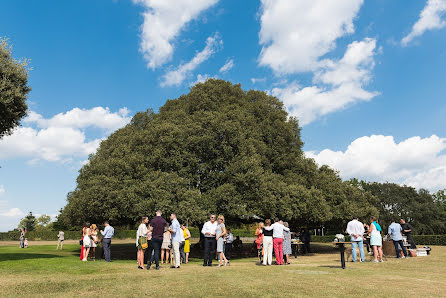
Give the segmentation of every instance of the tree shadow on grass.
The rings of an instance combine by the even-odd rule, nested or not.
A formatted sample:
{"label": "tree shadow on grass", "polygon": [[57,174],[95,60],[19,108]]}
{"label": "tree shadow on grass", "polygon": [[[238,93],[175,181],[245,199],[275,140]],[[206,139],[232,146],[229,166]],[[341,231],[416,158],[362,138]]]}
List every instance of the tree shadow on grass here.
{"label": "tree shadow on grass", "polygon": [[3,253],[1,254],[0,255],[0,262],[9,261],[25,260],[30,259],[41,259],[56,258],[60,258],[63,256],[59,255],[49,254],[29,253]]}

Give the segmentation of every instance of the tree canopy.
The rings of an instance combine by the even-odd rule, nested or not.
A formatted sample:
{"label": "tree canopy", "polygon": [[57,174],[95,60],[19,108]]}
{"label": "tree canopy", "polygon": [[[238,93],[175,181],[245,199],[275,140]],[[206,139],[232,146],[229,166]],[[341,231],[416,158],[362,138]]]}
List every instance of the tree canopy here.
{"label": "tree canopy", "polygon": [[67,204],[58,217],[58,224],[69,226],[80,226],[84,221],[99,222],[109,218],[115,225],[133,225],[138,217],[145,214],[152,215],[158,207],[166,213],[175,211],[179,219],[190,223],[203,221],[209,212],[223,213],[227,220],[234,223],[250,221],[254,218],[270,218],[278,216],[296,225],[312,225],[328,223],[335,227],[341,227],[355,214],[362,216],[377,215],[377,209],[372,206],[374,197],[347,182],[343,182],[336,172],[326,166],[318,167],[314,160],[304,157],[298,119],[289,116],[278,99],[263,92],[254,90],[244,91],[240,85],[221,80],[212,79],[192,87],[189,93],[167,101],[157,114],[150,110],[136,114],[127,126],[118,130],[101,143],[97,152],[89,157],[89,162],[80,170],[75,190],[67,195]]}
{"label": "tree canopy", "polygon": [[18,126],[21,119],[26,115],[27,107],[26,101],[28,92],[32,89],[28,85],[28,77],[27,60],[17,61],[12,57],[12,50],[6,39],[0,38],[0,138],[11,133],[14,127]]}

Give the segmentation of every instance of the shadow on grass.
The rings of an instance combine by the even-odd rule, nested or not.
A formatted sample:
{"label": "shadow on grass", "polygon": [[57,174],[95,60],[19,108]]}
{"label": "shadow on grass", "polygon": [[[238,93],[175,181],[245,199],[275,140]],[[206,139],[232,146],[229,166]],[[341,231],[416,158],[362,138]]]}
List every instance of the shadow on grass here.
{"label": "shadow on grass", "polygon": [[30,259],[41,259],[56,258],[60,258],[63,256],[51,254],[27,253],[3,253],[1,254],[0,255],[0,262],[9,261],[23,260]]}

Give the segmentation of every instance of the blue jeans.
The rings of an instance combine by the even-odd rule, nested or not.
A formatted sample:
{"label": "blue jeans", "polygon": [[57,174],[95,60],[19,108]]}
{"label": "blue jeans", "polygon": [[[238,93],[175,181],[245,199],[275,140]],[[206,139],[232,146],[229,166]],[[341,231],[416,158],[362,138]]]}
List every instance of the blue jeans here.
{"label": "blue jeans", "polygon": [[402,240],[396,241],[394,240],[393,242],[395,247],[396,255],[397,258],[400,258],[400,254],[399,245],[402,248],[404,256],[407,257],[407,253],[406,249],[403,244],[403,241]]}
{"label": "blue jeans", "polygon": [[363,240],[359,240],[361,241],[352,241],[352,261],[355,262],[357,258],[357,253],[356,251],[358,245],[359,247],[361,261],[365,261],[364,247]]}

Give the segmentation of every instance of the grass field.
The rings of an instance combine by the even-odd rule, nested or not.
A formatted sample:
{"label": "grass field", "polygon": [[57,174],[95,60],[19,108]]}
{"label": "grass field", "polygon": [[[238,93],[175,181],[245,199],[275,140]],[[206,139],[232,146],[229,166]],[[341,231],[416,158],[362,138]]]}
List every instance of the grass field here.
{"label": "grass field", "polygon": [[0,296],[112,296],[201,297],[218,296],[248,297],[311,296],[315,297],[332,296],[341,297],[348,296],[401,297],[405,296],[424,297],[446,297],[446,247],[434,247],[431,256],[406,259],[389,258],[386,263],[347,263],[347,269],[341,270],[339,253],[328,246],[319,245],[319,253],[308,256],[300,256],[296,259],[292,258],[292,264],[287,266],[275,266],[265,267],[256,265],[255,259],[245,259],[233,260],[230,267],[201,267],[201,260],[197,259],[179,269],[171,269],[165,265],[158,271],[137,270],[136,260],[118,260],[108,263],[99,260],[95,262],[79,262],[78,245],[71,244],[65,246],[63,251],[56,251],[54,245],[35,245],[25,249],[6,245],[0,246]]}

